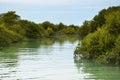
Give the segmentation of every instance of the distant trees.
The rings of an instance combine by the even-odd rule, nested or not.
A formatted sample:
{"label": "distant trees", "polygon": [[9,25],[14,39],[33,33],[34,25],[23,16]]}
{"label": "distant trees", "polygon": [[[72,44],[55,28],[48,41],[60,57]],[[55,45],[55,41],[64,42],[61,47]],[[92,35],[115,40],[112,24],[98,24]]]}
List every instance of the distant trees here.
{"label": "distant trees", "polygon": [[0,23],[5,23],[7,27],[8,26],[11,26],[15,24],[20,18],[21,17],[16,14],[15,15],[15,11],[9,11],[6,13],[4,13],[0,15],[0,20],[1,22]]}
{"label": "distant trees", "polygon": [[81,27],[80,27],[78,31],[80,31],[77,33],[81,36],[79,37],[84,37],[90,33],[91,32],[93,32],[91,30],[93,29],[90,30],[91,21],[85,21]]}
{"label": "distant trees", "polygon": [[7,11],[9,12],[0,14],[0,48],[5,47],[3,46],[8,46],[10,44],[14,42],[16,42],[29,39],[37,39],[45,37],[57,36],[62,35],[72,34],[76,34],[76,30],[77,31],[79,27],[77,26],[71,25],[67,25],[69,26],[62,24],[64,23],[55,24],[51,23],[48,21],[46,21],[42,23],[37,24],[37,23],[30,21],[26,20],[22,20],[19,15],[16,14],[15,11]]}
{"label": "distant trees", "polygon": [[75,51],[75,54],[79,54],[80,56],[82,54],[84,58],[95,60],[95,61],[103,63],[111,63],[115,65],[120,65],[120,6],[116,6],[118,7],[111,7],[107,9],[102,9],[104,10],[100,11],[98,15],[93,18],[93,20],[92,20],[88,23],[89,22],[84,22],[84,23],[79,30],[80,31],[82,31],[78,33],[83,37],[84,37],[81,43],[81,44],[78,45]]}
{"label": "distant trees", "polygon": [[38,24],[35,23],[27,20],[20,20],[19,22],[21,27],[23,28],[25,35],[24,33],[25,37],[30,38],[37,38],[40,37],[38,38],[42,37],[42,33],[40,31],[41,29]]}

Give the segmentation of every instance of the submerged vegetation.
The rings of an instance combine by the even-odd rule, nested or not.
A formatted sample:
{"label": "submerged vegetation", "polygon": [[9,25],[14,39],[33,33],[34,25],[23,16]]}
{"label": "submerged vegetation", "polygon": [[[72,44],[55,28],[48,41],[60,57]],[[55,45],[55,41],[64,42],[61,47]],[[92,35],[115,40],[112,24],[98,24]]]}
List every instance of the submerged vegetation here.
{"label": "submerged vegetation", "polygon": [[20,16],[15,13],[15,11],[9,11],[6,13],[1,13],[0,16],[0,49],[11,44],[12,43],[23,41],[25,41],[31,39],[40,39],[46,37],[59,37],[65,35],[72,35],[76,36],[74,35],[78,34],[78,28],[80,27],[73,25],[64,25],[63,23],[55,24],[51,23],[48,21],[46,21],[42,23],[37,24],[37,23],[30,21],[21,19]]}
{"label": "submerged vegetation", "polygon": [[120,6],[116,6],[118,7],[109,7],[108,9],[104,9],[99,12],[99,14],[94,17],[93,20],[89,21],[85,21],[81,27],[80,26],[79,33],[80,35],[83,39],[78,45],[76,48],[76,50],[74,52],[75,55],[82,55],[83,58],[97,61],[98,62],[107,64],[106,63],[117,65],[120,65]]}

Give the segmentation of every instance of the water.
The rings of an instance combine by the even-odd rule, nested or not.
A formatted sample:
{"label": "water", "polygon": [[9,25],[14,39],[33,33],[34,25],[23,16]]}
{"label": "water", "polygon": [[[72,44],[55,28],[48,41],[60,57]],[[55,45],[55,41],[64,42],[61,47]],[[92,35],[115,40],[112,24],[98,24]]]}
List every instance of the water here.
{"label": "water", "polygon": [[120,80],[120,69],[119,67],[100,65],[96,64],[89,61],[81,60],[77,60],[73,58],[73,52],[75,48],[78,43],[78,41],[73,39],[74,40],[61,40],[47,39],[43,39],[45,40],[41,40],[26,42],[15,44],[13,46],[3,49],[5,50],[0,51],[0,80]]}

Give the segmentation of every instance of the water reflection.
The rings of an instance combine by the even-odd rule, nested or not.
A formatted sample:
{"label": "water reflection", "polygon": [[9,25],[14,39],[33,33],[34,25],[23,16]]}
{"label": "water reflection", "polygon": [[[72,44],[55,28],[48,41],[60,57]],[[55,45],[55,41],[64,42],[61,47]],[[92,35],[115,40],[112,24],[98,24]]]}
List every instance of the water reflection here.
{"label": "water reflection", "polygon": [[[59,51],[61,53],[65,51],[63,50],[69,46],[69,43],[73,43],[79,39],[77,38],[69,37],[65,37],[63,38],[49,38],[38,40],[33,40],[26,42],[18,43],[4,49],[0,51],[0,79],[11,80],[17,80],[36,79],[42,79],[43,76],[42,75],[43,74],[47,75],[48,74],[43,72],[47,71],[46,72],[49,70],[51,71],[51,67],[48,66],[57,65],[53,63],[51,63],[57,61],[57,59],[60,59],[58,62],[62,62],[61,61],[61,58],[64,59],[64,57],[60,55],[58,56]],[[66,43],[69,42],[68,45],[68,46],[63,45]],[[38,74],[39,75],[34,75],[34,74]],[[39,73],[41,73],[41,76],[40,75]],[[50,75],[52,74],[50,73],[49,73]],[[30,75],[30,76],[27,75],[31,74]],[[66,52],[68,52],[67,50]],[[44,69],[45,71],[43,71]],[[46,80],[45,78],[44,80]],[[51,55],[52,54],[54,55]],[[52,60],[53,59],[55,60]],[[54,69],[53,70],[54,72]]]}
{"label": "water reflection", "polygon": [[86,60],[83,60],[74,58],[74,62],[76,66],[76,69],[77,67],[79,74],[82,70],[85,74],[86,73],[92,74],[88,76],[90,77],[86,77],[85,80],[87,79],[88,80],[119,80],[120,78],[120,68],[118,67],[116,67],[105,65],[100,64]]}
{"label": "water reflection", "polygon": [[[111,80],[115,79],[116,80],[120,79],[120,69],[117,67],[113,67],[101,65],[96,64],[88,61],[76,59],[74,58],[73,60],[73,52],[78,42],[78,38],[70,37],[62,38],[49,38],[38,40],[33,40],[26,42],[19,43],[4,49],[0,51],[0,79],[5,80]],[[114,76],[111,76],[112,75]]]}
{"label": "water reflection", "polygon": [[18,60],[18,56],[17,52],[19,51],[16,50],[17,46],[15,47],[11,47],[4,49],[1,51],[0,52],[0,79],[6,78],[10,76],[9,75],[15,74],[16,72],[16,70],[14,69],[17,65]]}
{"label": "water reflection", "polygon": [[16,65],[18,58],[18,54],[15,54],[18,52],[15,47],[10,47],[12,48],[8,48],[1,51],[3,52],[0,52],[0,63],[10,67],[14,67]]}

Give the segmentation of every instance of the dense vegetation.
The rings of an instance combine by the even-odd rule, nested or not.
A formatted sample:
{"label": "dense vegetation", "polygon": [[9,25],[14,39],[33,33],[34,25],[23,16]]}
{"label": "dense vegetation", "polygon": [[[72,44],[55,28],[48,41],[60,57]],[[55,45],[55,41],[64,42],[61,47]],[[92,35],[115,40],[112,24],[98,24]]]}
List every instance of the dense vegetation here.
{"label": "dense vegetation", "polygon": [[64,23],[54,24],[47,21],[38,24],[34,22],[26,20],[22,20],[19,15],[16,14],[15,11],[9,11],[6,13],[1,13],[0,16],[0,49],[11,44],[12,43],[13,43],[26,40],[33,39],[40,39],[44,37],[59,37],[65,35],[76,35],[79,27],[74,25],[67,25],[69,26],[62,24]]}
{"label": "dense vegetation", "polygon": [[79,33],[80,35],[83,39],[78,45],[76,48],[75,52],[74,53],[75,55],[79,55],[84,58],[87,59],[94,60],[101,63],[106,63],[104,64],[108,63],[116,65],[120,65],[120,6],[115,6],[117,7],[109,7],[108,9],[104,9],[99,12],[99,14],[94,17],[91,21],[85,21],[81,27],[80,26]]}
{"label": "dense vegetation", "polygon": [[81,27],[80,27],[73,25],[64,25],[63,23],[55,24],[51,23],[48,21],[46,21],[42,23],[37,23],[30,21],[21,19],[20,16],[15,13],[15,11],[9,11],[6,13],[1,13],[0,16],[0,49],[11,44],[12,43],[20,42],[21,41],[25,41],[31,39],[40,39],[46,37],[55,37],[60,38],[60,36],[79,35],[79,36],[84,39],[78,44],[74,53],[76,54],[74,55],[79,55],[83,57],[84,58],[94,60],[98,62],[105,63],[111,63],[115,65],[120,65],[120,6],[116,6],[118,7],[109,7],[108,9],[104,9],[99,12],[93,19],[89,21],[85,21]]}

